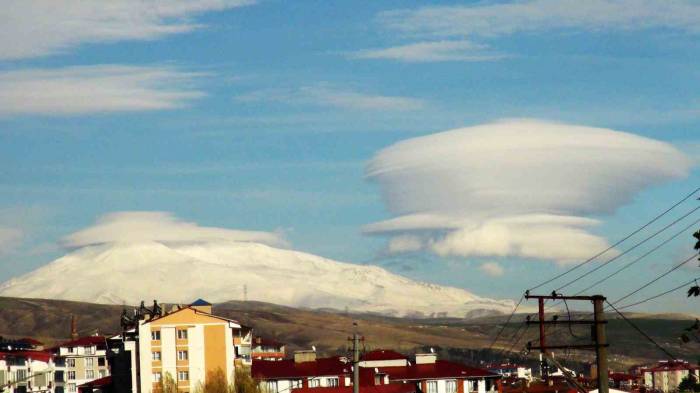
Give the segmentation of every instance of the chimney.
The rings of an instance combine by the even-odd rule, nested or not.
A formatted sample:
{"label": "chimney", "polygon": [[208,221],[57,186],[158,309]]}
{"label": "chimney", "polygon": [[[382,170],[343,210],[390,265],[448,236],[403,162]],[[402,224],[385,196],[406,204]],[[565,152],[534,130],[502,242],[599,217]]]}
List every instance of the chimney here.
{"label": "chimney", "polygon": [[415,357],[415,364],[432,364],[436,363],[437,357],[438,356],[434,353],[424,353],[420,354],[416,354]]}
{"label": "chimney", "polygon": [[294,362],[296,363],[311,362],[316,361],[316,352],[313,350],[301,350],[299,351],[295,351],[294,354]]}
{"label": "chimney", "polygon": [[78,338],[77,328],[77,324],[75,315],[71,314],[71,339],[74,340]]}
{"label": "chimney", "polygon": [[212,312],[212,304],[200,298],[201,299],[198,299],[190,305],[190,307],[196,310],[204,313],[211,314]]}

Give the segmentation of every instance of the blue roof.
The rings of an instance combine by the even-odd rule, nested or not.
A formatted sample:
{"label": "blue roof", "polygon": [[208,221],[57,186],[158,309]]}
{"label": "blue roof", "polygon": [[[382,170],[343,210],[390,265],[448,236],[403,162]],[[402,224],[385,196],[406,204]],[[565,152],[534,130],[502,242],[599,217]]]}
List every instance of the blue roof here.
{"label": "blue roof", "polygon": [[198,299],[192,303],[191,302],[191,306],[211,306],[212,304],[200,298]]}

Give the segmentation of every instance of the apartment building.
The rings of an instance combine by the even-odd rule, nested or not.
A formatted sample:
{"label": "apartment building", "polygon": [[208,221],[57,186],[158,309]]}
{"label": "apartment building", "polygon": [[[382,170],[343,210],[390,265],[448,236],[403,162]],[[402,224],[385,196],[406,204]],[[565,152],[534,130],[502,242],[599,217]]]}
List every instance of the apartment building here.
{"label": "apartment building", "polygon": [[0,352],[0,390],[4,393],[54,393],[54,377],[55,365],[53,361],[53,355],[49,352],[34,350],[19,350],[21,351]]}
{"label": "apartment building", "polygon": [[683,360],[676,360],[674,361],[659,361],[656,365],[639,370],[643,376],[644,384],[647,388],[651,388],[663,392],[676,391],[682,380],[692,373],[696,378],[700,378],[700,367]]}
{"label": "apartment building", "polygon": [[56,393],[72,393],[77,392],[77,386],[108,376],[110,373],[109,365],[107,361],[107,348],[105,336],[89,336],[78,338],[58,345],[51,350],[55,357],[56,373],[55,377],[56,387]]}
{"label": "apartment building", "polygon": [[237,355],[245,350],[246,345],[249,354],[252,330],[243,326],[234,320],[213,315],[211,304],[200,299],[189,306],[178,308],[162,315],[153,315],[138,321],[136,340],[137,367],[132,367],[132,373],[136,373],[132,379],[137,382],[138,390],[132,388],[133,392],[149,393],[157,389],[164,377],[168,374],[175,380],[181,392],[193,392],[199,383],[204,383],[209,373],[219,369],[224,372],[229,383],[233,382],[235,370],[234,365]]}

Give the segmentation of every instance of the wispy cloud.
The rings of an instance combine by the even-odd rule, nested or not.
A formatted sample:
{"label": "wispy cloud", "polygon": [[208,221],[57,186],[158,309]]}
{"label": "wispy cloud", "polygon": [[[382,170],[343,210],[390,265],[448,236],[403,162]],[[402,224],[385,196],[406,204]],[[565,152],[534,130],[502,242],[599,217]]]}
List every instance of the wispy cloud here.
{"label": "wispy cloud", "polygon": [[14,250],[21,244],[24,234],[21,230],[16,228],[5,226],[0,226],[0,255],[8,253]]}
{"label": "wispy cloud", "polygon": [[440,41],[420,42],[384,48],[360,50],[349,54],[349,57],[361,59],[390,59],[408,62],[433,62],[456,61],[489,61],[501,59],[504,55],[489,51],[487,46],[482,44],[478,44],[465,40],[455,40],[451,41]]}
{"label": "wispy cloud", "polygon": [[41,114],[64,115],[123,111],[138,111],[168,109],[184,106],[191,100],[202,97],[203,93],[194,89],[192,85],[198,74],[189,72],[179,71],[173,68],[161,66],[98,65],[100,66],[82,66],[53,69],[31,69],[0,72],[0,116],[7,116],[29,114]]}
{"label": "wispy cloud", "polygon": [[112,42],[126,40],[150,40],[173,34],[189,32],[202,26],[192,19],[199,14],[252,4],[255,0],[168,0],[155,2],[135,0],[126,0],[102,2],[59,0],[11,0],[3,3],[3,11],[0,15],[0,60],[29,58],[60,53],[85,43]]}
{"label": "wispy cloud", "polygon": [[504,268],[500,264],[496,262],[486,262],[479,265],[479,270],[488,275],[492,277],[498,277],[502,276],[505,272]]}
{"label": "wispy cloud", "polygon": [[296,88],[279,88],[258,90],[236,96],[235,100],[241,102],[277,102],[294,105],[309,105],[331,107],[350,110],[372,111],[377,110],[406,111],[421,109],[425,105],[423,101],[415,98],[398,96],[390,96],[362,93],[355,91],[336,88],[323,84],[312,86],[304,86]]}
{"label": "wispy cloud", "polygon": [[351,53],[351,57],[365,59],[388,59],[410,62],[474,61],[498,60],[508,56],[490,48],[489,41],[495,38],[522,33],[533,33],[557,31],[633,31],[656,29],[676,30],[691,33],[700,33],[700,3],[690,0],[590,0],[586,1],[572,0],[527,0],[489,3],[480,2],[474,5],[442,6],[429,6],[412,9],[391,10],[380,13],[377,18],[382,29],[399,34],[399,38],[418,41],[384,48],[366,49]]}
{"label": "wispy cloud", "polygon": [[687,176],[693,164],[692,160],[672,145],[632,134],[606,129],[554,123],[536,120],[510,120],[442,132],[399,142],[379,152],[368,164],[367,176],[381,185],[383,198],[394,218],[368,225],[364,229],[366,233],[390,236],[389,252],[415,252],[418,248],[442,256],[481,257],[514,257],[551,260],[564,263],[585,259],[594,250],[606,249],[607,241],[589,230],[600,222],[585,216],[609,213],[629,202],[638,193],[651,186]]}
{"label": "wispy cloud", "polygon": [[416,9],[396,10],[384,12],[379,15],[380,22],[387,28],[409,34],[424,36],[475,36],[489,37],[513,34],[519,32],[533,32],[557,29],[606,30],[624,31],[659,28],[674,29],[696,33],[700,31],[700,3],[690,0],[591,0],[587,1],[571,0],[531,0],[500,3],[457,6],[430,6]]}

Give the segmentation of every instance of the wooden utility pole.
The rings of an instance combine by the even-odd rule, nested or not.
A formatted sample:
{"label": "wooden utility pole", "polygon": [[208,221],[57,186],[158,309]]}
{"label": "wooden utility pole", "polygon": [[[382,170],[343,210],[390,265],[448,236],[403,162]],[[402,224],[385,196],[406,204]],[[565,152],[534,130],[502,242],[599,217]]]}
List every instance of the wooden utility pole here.
{"label": "wooden utility pole", "polygon": [[[554,293],[550,295],[531,295],[526,292],[525,299],[538,299],[538,321],[527,321],[526,324],[538,324],[540,336],[539,339],[539,346],[533,346],[529,341],[527,346],[529,350],[536,349],[540,351],[543,360],[542,369],[542,376],[546,381],[548,377],[548,372],[545,359],[551,358],[551,354],[548,350],[557,349],[568,349],[595,350],[597,371],[598,387],[599,393],[609,393],[608,382],[608,367],[607,350],[608,344],[606,338],[605,324],[607,323],[604,315],[603,306],[606,298],[600,295],[590,296],[566,296]],[[545,321],[544,304],[545,300],[558,300],[565,301],[569,300],[580,301],[589,301],[593,302],[594,310],[594,321],[582,320],[568,320],[564,321],[556,320]],[[545,326],[549,324],[580,324],[591,325],[593,328],[593,344],[573,345],[547,345]],[[578,386],[575,387],[583,393],[589,393]]]}
{"label": "wooden utility pole", "polygon": [[352,338],[348,338],[348,341],[352,341],[352,353],[353,375],[353,393],[359,393],[360,379],[359,365],[360,361],[360,341],[364,341],[364,337],[360,336],[357,331],[357,322],[353,322],[354,331]]}

